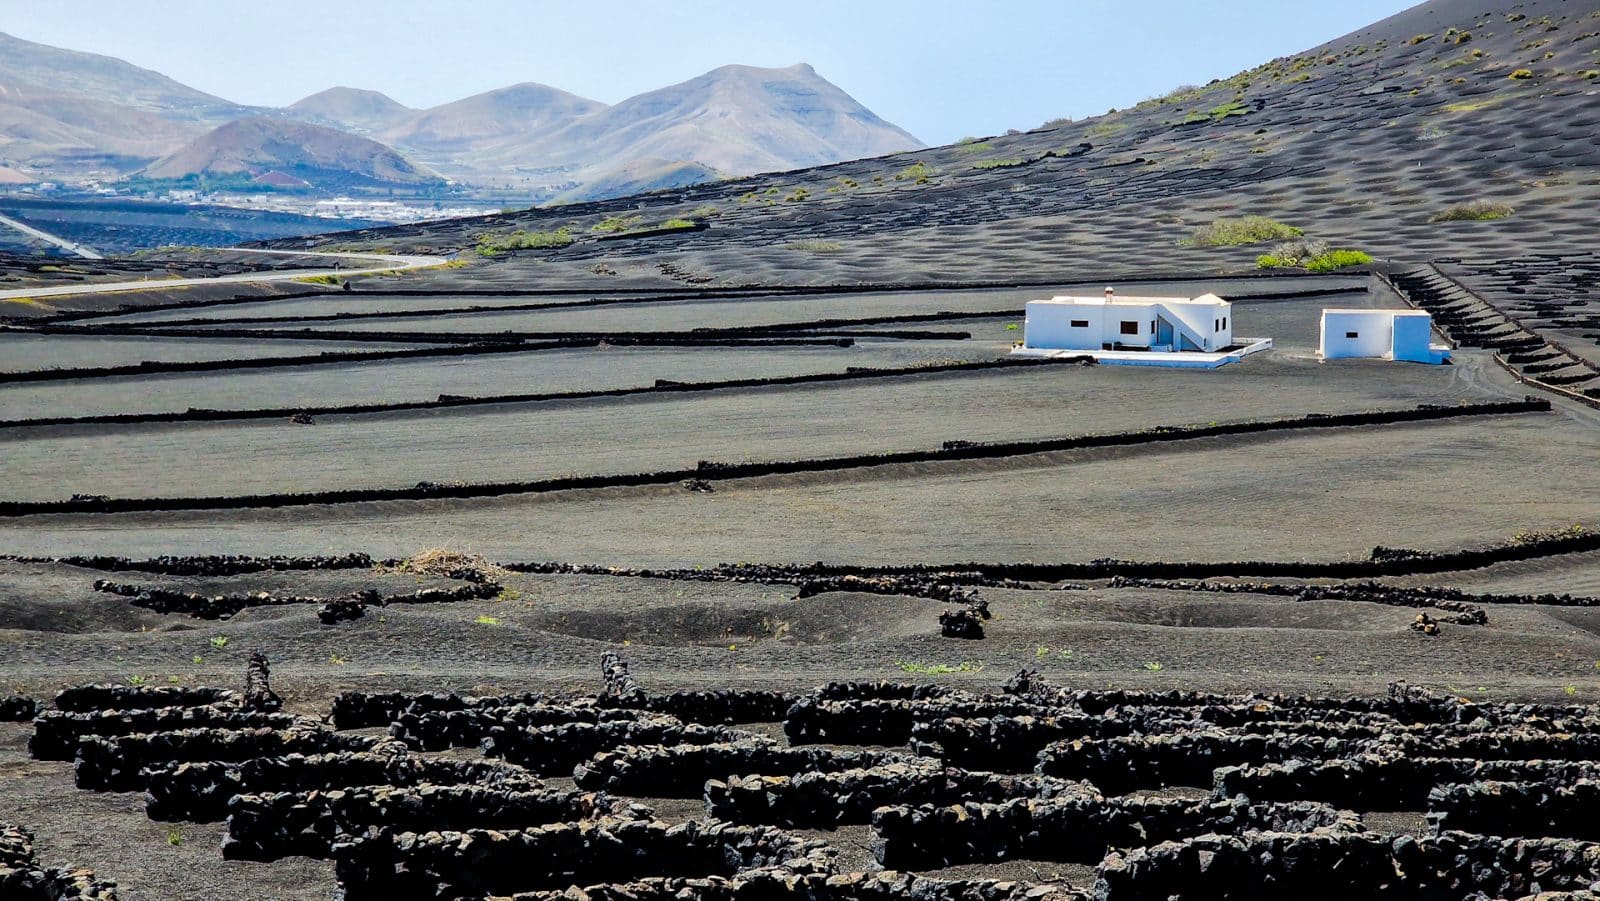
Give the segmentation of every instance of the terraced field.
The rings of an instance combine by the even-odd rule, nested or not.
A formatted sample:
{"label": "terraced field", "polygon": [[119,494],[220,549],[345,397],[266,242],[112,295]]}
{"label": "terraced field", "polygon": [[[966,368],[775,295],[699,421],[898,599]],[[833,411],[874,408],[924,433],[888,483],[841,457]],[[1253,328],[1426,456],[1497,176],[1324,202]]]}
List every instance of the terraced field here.
{"label": "terraced field", "polygon": [[[1180,898],[1582,901],[1600,884],[1600,739],[1600,259],[1595,246],[1600,11],[1568,1],[1435,0],[1337,42],[1103,117],[906,154],[629,198],[314,239],[313,244],[454,256],[449,266],[329,285],[211,286],[0,304],[0,898],[275,899],[978,901]],[[1273,338],[1273,348],[1211,372],[1011,358],[1028,299],[1111,286],[1125,294],[1225,295],[1241,335]],[[1453,360],[1446,367],[1318,358],[1319,311],[1329,307],[1429,310]],[[1192,239],[1216,218],[1261,214],[1374,262],[1329,272],[1256,268],[1272,242],[1216,246]],[[55,273],[0,259],[18,286],[270,266],[270,255],[175,253]],[[590,226],[608,214],[704,218],[701,232],[599,241]],[[579,236],[570,247],[478,255],[482,235],[564,226]],[[1477,201],[1511,209],[1490,219],[1451,210]]]}

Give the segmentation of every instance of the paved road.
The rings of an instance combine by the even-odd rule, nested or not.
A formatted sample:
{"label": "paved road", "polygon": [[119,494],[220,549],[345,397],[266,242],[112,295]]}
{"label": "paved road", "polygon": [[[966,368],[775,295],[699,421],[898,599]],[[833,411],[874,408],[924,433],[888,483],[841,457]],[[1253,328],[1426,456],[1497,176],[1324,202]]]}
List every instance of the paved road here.
{"label": "paved road", "polygon": [[161,289],[214,284],[275,282],[318,276],[344,277],[421,268],[443,264],[447,261],[444,257],[264,250],[245,248],[218,248],[250,253],[357,261],[366,265],[356,267],[273,270],[200,278],[164,279],[148,279],[129,281],[79,284],[0,291],[0,300],[11,298],[39,298]]}
{"label": "paved road", "polygon": [[48,233],[7,216],[0,215],[0,225],[8,226],[30,236],[62,248],[82,258],[96,260],[104,259],[102,255],[88,247]]}

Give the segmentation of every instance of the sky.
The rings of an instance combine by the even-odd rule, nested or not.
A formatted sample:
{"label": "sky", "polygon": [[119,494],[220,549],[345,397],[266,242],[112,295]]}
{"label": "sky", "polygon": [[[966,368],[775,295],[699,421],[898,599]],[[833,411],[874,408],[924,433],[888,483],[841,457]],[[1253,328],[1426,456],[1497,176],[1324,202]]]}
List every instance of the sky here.
{"label": "sky", "polygon": [[600,2],[388,0],[272,0],[0,0],[0,30],[28,40],[119,57],[230,101],[278,107],[336,84],[378,90],[409,106],[423,108],[518,82],[537,81],[609,104],[731,63],[782,67],[803,61],[878,114],[932,145],[1037,126],[1050,118],[1097,115],[1186,84],[1200,84],[1331,40],[1413,5],[1407,0],[1341,0],[1332,4],[1281,0],[1012,0],[986,4],[967,0],[607,0]]}

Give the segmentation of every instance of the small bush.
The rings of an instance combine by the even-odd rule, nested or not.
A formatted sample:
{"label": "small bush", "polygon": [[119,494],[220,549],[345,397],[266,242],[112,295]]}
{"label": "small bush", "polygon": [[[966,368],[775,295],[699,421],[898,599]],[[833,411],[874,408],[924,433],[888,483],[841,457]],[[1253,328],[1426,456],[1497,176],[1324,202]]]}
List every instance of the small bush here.
{"label": "small bush", "polygon": [[1306,268],[1313,272],[1328,272],[1343,268],[1354,266],[1367,265],[1373,262],[1371,255],[1362,251],[1346,249],[1339,249],[1330,251],[1312,259],[1305,264]]}
{"label": "small bush", "polygon": [[662,222],[657,228],[671,230],[680,229],[692,229],[696,227],[696,223],[687,219],[679,218],[672,218]]}
{"label": "small bush", "polygon": [[845,248],[841,242],[821,239],[800,239],[784,245],[787,249],[816,253],[828,253],[841,251]]}
{"label": "small bush", "polygon": [[808,189],[801,187],[797,187],[789,194],[784,197],[785,201],[790,202],[802,202],[808,199],[810,195]]}
{"label": "small bush", "polygon": [[1453,205],[1431,217],[1430,222],[1473,221],[1483,221],[1501,219],[1511,216],[1515,210],[1507,204],[1490,201],[1479,200]]}
{"label": "small bush", "polygon": [[1285,268],[1303,268],[1315,272],[1327,272],[1350,266],[1369,264],[1373,261],[1371,256],[1361,251],[1342,249],[1329,249],[1325,242],[1313,240],[1296,240],[1277,245],[1270,253],[1259,256],[1256,261],[1258,268],[1266,269]]}
{"label": "small bush", "polygon": [[1434,33],[1423,33],[1410,38],[1406,43],[1413,46],[1420,44],[1434,37]]}
{"label": "small bush", "polygon": [[697,207],[688,214],[688,218],[693,219],[701,220],[715,217],[719,212],[717,205],[705,204]]}
{"label": "small bush", "polygon": [[1508,78],[1514,80],[1522,80],[1531,79],[1534,74],[1532,70],[1524,68],[1520,68],[1515,70],[1508,75]]}
{"label": "small bush", "polygon": [[591,231],[603,233],[617,233],[634,229],[644,218],[638,215],[630,216],[614,216],[606,216],[602,221],[592,227]]}
{"label": "small bush", "polygon": [[1075,121],[1070,117],[1061,117],[1048,120],[1039,127],[1045,129],[1057,128],[1072,124]]}
{"label": "small bush", "polygon": [[919,185],[929,183],[930,177],[936,173],[926,163],[919,161],[893,176],[896,181],[912,181]]}
{"label": "small bush", "polygon": [[1009,159],[982,160],[971,165],[973,169],[985,170],[1016,167],[1024,165],[1026,160],[1019,158],[1013,158]]}
{"label": "small bush", "polygon": [[896,666],[905,672],[922,675],[941,675],[955,673],[969,673],[978,672],[983,669],[983,664],[975,661],[964,661],[958,664],[925,664],[913,662],[897,662]]}
{"label": "small bush", "polygon": [[476,249],[479,256],[492,257],[511,250],[528,249],[546,249],[564,247],[573,243],[570,228],[564,226],[554,231],[542,232],[530,232],[519,230],[506,235],[481,234],[476,237]]}
{"label": "small bush", "polygon": [[1301,229],[1281,223],[1263,216],[1249,215],[1237,218],[1220,218],[1196,230],[1187,243],[1197,246],[1235,246],[1301,237],[1304,233]]}

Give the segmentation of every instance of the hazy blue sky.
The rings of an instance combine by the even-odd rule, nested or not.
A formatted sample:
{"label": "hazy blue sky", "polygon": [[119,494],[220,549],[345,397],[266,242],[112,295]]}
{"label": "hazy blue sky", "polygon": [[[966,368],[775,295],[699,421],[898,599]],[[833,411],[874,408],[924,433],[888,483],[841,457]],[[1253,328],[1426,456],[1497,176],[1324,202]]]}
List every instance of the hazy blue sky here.
{"label": "hazy blue sky", "polygon": [[804,61],[876,112],[930,143],[1035,126],[1052,117],[1099,114],[1186,83],[1202,83],[1335,38],[1412,5],[1408,0],[1342,0],[1332,3],[1262,0],[1016,0],[988,4],[969,0],[605,0],[598,2],[391,0],[269,0],[0,0],[0,31],[43,43],[117,56],[236,102],[281,106],[329,86],[346,85],[379,90],[410,106],[428,106],[521,81],[541,82],[606,102],[684,80],[729,62],[776,67]]}

